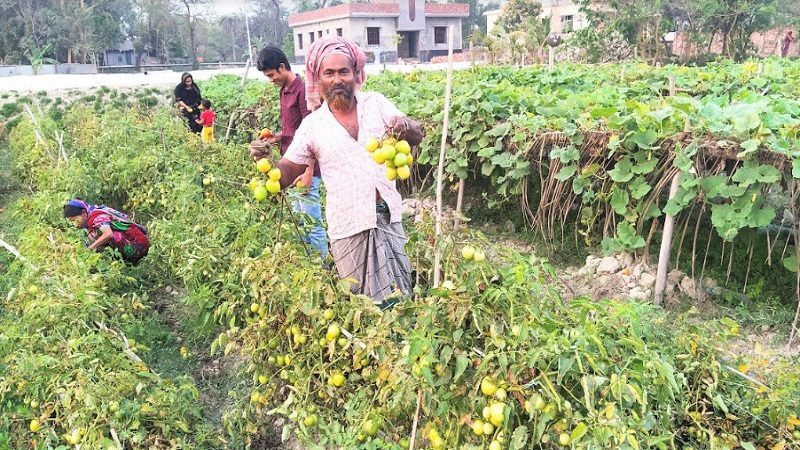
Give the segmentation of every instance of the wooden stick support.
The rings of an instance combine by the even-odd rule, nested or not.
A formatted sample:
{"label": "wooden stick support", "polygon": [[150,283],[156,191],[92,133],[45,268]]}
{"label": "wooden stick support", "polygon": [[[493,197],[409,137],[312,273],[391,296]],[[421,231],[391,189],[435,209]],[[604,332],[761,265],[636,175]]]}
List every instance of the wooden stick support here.
{"label": "wooden stick support", "polygon": [[[658,305],[662,304],[666,285],[666,281],[669,265],[671,245],[674,228],[674,216],[667,214],[665,220],[659,256],[654,295],[654,303]],[[669,194],[669,199],[671,200],[676,196],[679,186],[680,170],[672,178]],[[674,74],[669,77],[669,90],[670,96],[674,96],[676,91],[675,80]]]}
{"label": "wooden stick support", "polygon": [[248,58],[247,62],[246,63],[245,71],[242,78],[241,85],[240,87],[243,89],[246,83],[251,65],[252,65],[252,58]]}
{"label": "wooden stick support", "polygon": [[454,225],[454,231],[459,227],[462,213],[463,205],[463,198],[465,186],[465,180],[462,178],[459,179],[456,207]]}
{"label": "wooden stick support", "polygon": [[441,248],[439,244],[439,239],[441,232],[443,209],[442,201],[445,158],[449,124],[449,115],[452,87],[453,38],[453,26],[448,26],[448,61],[445,94],[445,99],[443,123],[443,128],[437,172],[436,187],[436,215],[434,245],[434,262],[433,287],[439,287],[441,280]]}
{"label": "wooden stick support", "polygon": [[0,247],[1,247],[5,249],[14,256],[22,261],[26,260],[15,247],[8,243],[2,239],[0,239]]}
{"label": "wooden stick support", "polygon": [[231,131],[233,129],[233,125],[235,121],[235,119],[237,115],[237,111],[235,110],[231,112],[231,114],[226,132],[225,137],[225,141],[228,142],[230,137]]}
{"label": "wooden stick support", "polygon": [[415,450],[416,437],[418,426],[422,400],[423,392],[421,388],[418,391],[416,407],[416,411],[413,422],[410,440],[409,450]]}
{"label": "wooden stick support", "polygon": [[[654,303],[658,305],[662,304],[666,285],[666,281],[669,265],[672,236],[674,229],[674,216],[666,215],[659,256],[654,297]],[[670,188],[669,199],[672,200],[675,196],[679,187],[680,171],[673,176]]]}

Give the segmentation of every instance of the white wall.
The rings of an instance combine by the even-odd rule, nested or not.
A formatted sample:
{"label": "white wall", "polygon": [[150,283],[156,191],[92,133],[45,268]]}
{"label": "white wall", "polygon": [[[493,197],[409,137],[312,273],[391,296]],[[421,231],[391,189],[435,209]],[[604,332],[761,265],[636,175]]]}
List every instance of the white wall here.
{"label": "white wall", "polygon": [[446,52],[448,48],[447,42],[440,44],[435,44],[435,27],[444,27],[453,26],[453,49],[462,49],[462,35],[461,22],[459,18],[446,18],[428,17],[426,20],[426,27],[425,31],[421,33],[420,37],[419,48],[424,51],[437,50],[442,50]]}
{"label": "white wall", "polygon": [[[390,17],[366,18],[358,17],[350,19],[350,24],[351,28],[349,37],[360,45],[366,50],[371,50],[379,48],[381,52],[397,52],[397,42],[396,38],[397,30],[397,22],[396,18]],[[380,30],[380,46],[367,45],[367,27],[378,27]]]}
{"label": "white wall", "polygon": [[573,30],[578,30],[588,26],[588,21],[585,15],[580,11],[580,7],[570,0],[552,0],[549,2],[543,2],[543,8],[542,12],[544,17],[550,17],[550,32],[559,33],[570,31],[565,29],[565,25],[561,21],[563,16],[573,15]]}
{"label": "white wall", "polygon": [[487,22],[487,34],[493,34],[494,29],[500,16],[502,12],[499,8],[498,10],[488,11],[484,14],[486,18]]}
{"label": "white wall", "polygon": [[[311,44],[309,33],[314,31],[315,35],[315,40],[319,39],[318,34],[322,30],[322,38],[335,36],[337,28],[342,28],[344,37],[349,35],[351,26],[350,19],[346,18],[337,19],[313,23],[297,26],[292,29],[295,54],[303,57]],[[303,34],[303,49],[300,48],[299,43],[298,34]]]}

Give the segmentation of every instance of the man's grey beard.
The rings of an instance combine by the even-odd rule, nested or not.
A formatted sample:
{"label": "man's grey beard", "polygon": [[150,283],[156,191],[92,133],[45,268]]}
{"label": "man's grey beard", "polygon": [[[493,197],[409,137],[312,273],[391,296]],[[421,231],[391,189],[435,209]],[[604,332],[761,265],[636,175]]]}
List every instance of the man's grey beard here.
{"label": "man's grey beard", "polygon": [[347,110],[351,109],[355,101],[354,90],[349,86],[336,86],[324,93],[324,98],[332,109],[339,110]]}

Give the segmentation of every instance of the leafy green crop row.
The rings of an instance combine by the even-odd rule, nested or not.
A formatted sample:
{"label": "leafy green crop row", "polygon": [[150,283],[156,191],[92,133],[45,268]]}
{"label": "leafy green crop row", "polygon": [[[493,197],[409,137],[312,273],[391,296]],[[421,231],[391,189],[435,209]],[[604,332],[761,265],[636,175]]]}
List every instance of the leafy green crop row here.
{"label": "leafy green crop row", "polygon": [[[652,223],[670,213],[690,222],[707,219],[723,240],[733,241],[741,231],[779,223],[800,173],[800,154],[798,136],[800,129],[800,63],[777,60],[739,64],[721,62],[702,67],[655,67],[632,63],[598,66],[561,64],[551,73],[542,67],[518,69],[487,66],[455,73],[446,166],[450,180],[476,178],[492,187],[482,192],[490,206],[503,201],[518,201],[532,224],[553,239],[554,218],[570,219],[589,242],[599,236],[606,251],[641,249],[653,234]],[[422,121],[428,132],[417,162],[434,166],[438,158],[442,123],[444,74],[440,72],[416,72],[408,74],[385,73],[369,79],[365,88],[382,91],[406,113]],[[236,78],[210,80],[208,92],[228,92],[238,89]],[[671,176],[680,173],[680,187],[674,200],[665,201]],[[783,262],[792,270],[797,270],[792,248]],[[669,77],[674,77],[677,95],[669,96]],[[270,102],[274,102],[273,89],[264,84]],[[247,93],[257,91],[256,82],[250,82]],[[265,116],[278,113],[269,103]]]}
{"label": "leafy green crop row", "polygon": [[[409,225],[409,254],[420,277],[414,299],[382,314],[365,298],[353,295],[317,262],[306,258],[293,233],[295,226],[277,201],[254,203],[245,185],[253,169],[241,145],[214,144],[202,147],[171,110],[94,112],[75,107],[58,122],[40,119],[46,140],[37,143],[32,124],[24,119],[11,135],[13,169],[22,186],[34,193],[15,200],[2,215],[11,239],[38,269],[15,260],[4,274],[0,355],[0,434],[11,448],[46,448],[69,442],[75,429],[85,448],[106,448],[113,443],[112,429],[130,448],[241,448],[262,438],[274,415],[288,418],[283,434],[295,434],[306,448],[399,449],[407,443],[420,399],[418,448],[598,448],[621,449],[732,448],[798,444],[792,433],[800,403],[797,371],[787,368],[760,375],[767,389],[729,370],[741,362],[718,347],[739,330],[732,322],[697,327],[684,320],[671,320],[659,309],[648,305],[581,299],[564,303],[552,288],[553,270],[545,260],[493,247],[488,241],[467,231],[443,237],[445,288],[430,289],[432,224]],[[139,291],[135,275],[187,288],[186,303],[216,338],[209,351],[236,355],[253,386],[246,392],[231,391],[222,430],[213,435],[200,414],[191,380],[159,378],[124,352],[124,340],[113,332],[151,305]],[[110,255],[96,255],[82,248],[78,232],[68,231],[59,214],[63,200],[75,195],[125,208],[149,226],[154,248],[139,268],[124,267]],[[489,249],[486,261],[466,261],[459,253],[465,243]],[[60,161],[56,142],[49,138],[56,129],[65,131],[68,162]],[[31,420],[40,420],[41,429],[29,431]]]}

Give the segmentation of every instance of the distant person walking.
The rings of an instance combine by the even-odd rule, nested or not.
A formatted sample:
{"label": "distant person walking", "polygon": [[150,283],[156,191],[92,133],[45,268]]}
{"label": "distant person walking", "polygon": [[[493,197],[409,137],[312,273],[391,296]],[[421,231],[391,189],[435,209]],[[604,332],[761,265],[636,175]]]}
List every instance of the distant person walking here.
{"label": "distant person walking", "polygon": [[174,95],[176,103],[180,111],[187,120],[188,126],[191,131],[195,133],[200,133],[204,127],[197,122],[200,114],[199,107],[202,100],[202,96],[199,87],[193,82],[193,78],[191,74],[187,72],[181,76],[181,83],[177,85],[174,91]]}
{"label": "distant person walking", "polygon": [[783,40],[781,51],[781,57],[785,59],[788,55],[789,49],[791,45],[794,40],[793,31],[787,31]]}

